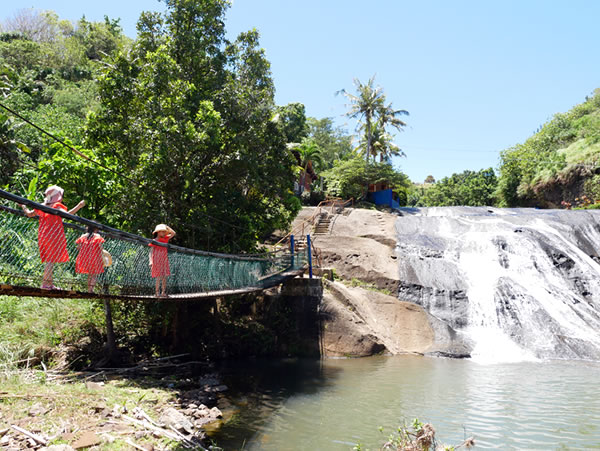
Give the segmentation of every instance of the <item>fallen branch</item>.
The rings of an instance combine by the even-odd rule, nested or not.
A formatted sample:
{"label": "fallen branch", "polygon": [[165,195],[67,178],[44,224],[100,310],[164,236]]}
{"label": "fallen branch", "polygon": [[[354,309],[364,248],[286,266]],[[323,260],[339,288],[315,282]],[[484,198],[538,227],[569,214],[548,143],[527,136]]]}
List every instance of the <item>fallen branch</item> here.
{"label": "fallen branch", "polygon": [[147,414],[144,410],[139,407],[135,407],[132,412],[136,417],[140,417],[144,419],[150,423],[155,426],[160,427],[160,425],[155,421],[147,415]]}
{"label": "fallen branch", "polygon": [[15,425],[11,425],[12,428],[25,435],[33,440],[38,443],[45,446],[49,443],[48,442],[47,440],[20,427]]}
{"label": "fallen branch", "polygon": [[162,428],[153,425],[147,422],[141,421],[131,417],[127,415],[122,415],[122,418],[134,424],[154,431],[161,435],[176,441],[180,441],[180,437]]}
{"label": "fallen branch", "polygon": [[138,449],[142,451],[147,451],[147,449],[138,445],[127,439],[124,440],[124,441],[131,446],[136,449]]}
{"label": "fallen branch", "polygon": [[0,398],[17,398],[21,399],[36,398],[50,398],[49,396],[45,395],[30,394],[20,395],[14,394],[0,393]]}
{"label": "fallen branch", "polygon": [[174,428],[171,425],[170,427],[174,432],[165,429],[157,426],[155,426],[147,421],[141,421],[127,415],[122,415],[122,418],[134,424],[151,430],[162,436],[163,436],[181,443],[185,446],[190,447],[193,449],[199,449],[202,451],[208,451],[204,447],[190,440]]}
{"label": "fallen branch", "polygon": [[163,357],[154,359],[153,361],[158,361],[172,359],[187,356],[191,354],[187,353],[183,353],[185,354],[180,354],[176,355]]}
{"label": "fallen branch", "polygon": [[182,441],[186,444],[190,446],[196,446],[196,444],[190,440],[184,435],[175,428],[174,426],[170,425],[169,426],[169,427],[180,439]]}
{"label": "fallen branch", "polygon": [[94,378],[101,375],[105,373],[105,371],[100,371],[95,373],[94,373],[89,376],[86,377],[82,380],[86,381],[90,379]]}

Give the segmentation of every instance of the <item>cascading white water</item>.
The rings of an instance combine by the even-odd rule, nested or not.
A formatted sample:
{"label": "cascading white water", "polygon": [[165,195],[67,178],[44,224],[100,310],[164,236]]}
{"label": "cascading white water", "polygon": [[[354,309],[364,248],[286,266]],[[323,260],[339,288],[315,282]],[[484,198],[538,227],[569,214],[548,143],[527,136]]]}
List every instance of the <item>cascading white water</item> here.
{"label": "cascading white water", "polygon": [[512,361],[553,358],[600,359],[600,212],[522,209],[495,209],[480,207],[437,207],[405,210],[397,222],[400,287],[399,298],[421,304],[431,313],[469,336],[475,344],[471,357],[481,361]]}

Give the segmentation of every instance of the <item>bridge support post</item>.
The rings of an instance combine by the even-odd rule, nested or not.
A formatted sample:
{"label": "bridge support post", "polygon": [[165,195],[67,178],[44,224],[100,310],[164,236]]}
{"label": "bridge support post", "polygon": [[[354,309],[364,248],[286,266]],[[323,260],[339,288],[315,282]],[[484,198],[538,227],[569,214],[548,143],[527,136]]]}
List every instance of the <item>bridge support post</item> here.
{"label": "bridge support post", "polygon": [[320,278],[315,278],[311,279],[299,277],[297,278],[289,279],[284,282],[281,289],[281,296],[285,305],[289,306],[292,317],[293,325],[290,330],[294,337],[292,345],[298,355],[309,357],[317,357],[321,355],[320,338],[319,307],[322,301],[323,291],[323,286]]}
{"label": "bridge support post", "polygon": [[307,234],[307,245],[309,272],[309,278],[313,278],[312,258],[311,245],[311,239],[310,234]]}
{"label": "bridge support post", "polygon": [[104,305],[107,339],[105,345],[105,354],[101,360],[94,366],[100,367],[107,366],[111,364],[115,365],[119,363],[118,351],[117,349],[112,317],[112,312],[110,300],[104,298]]}

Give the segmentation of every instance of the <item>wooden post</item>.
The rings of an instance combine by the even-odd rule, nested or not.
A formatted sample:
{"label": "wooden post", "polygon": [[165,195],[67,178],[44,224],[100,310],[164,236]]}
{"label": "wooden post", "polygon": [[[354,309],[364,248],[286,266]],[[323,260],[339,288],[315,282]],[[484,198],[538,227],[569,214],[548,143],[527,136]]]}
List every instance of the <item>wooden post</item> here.
{"label": "wooden post", "polygon": [[107,336],[106,347],[107,355],[106,353],[105,359],[109,362],[116,362],[117,358],[117,352],[115,336],[112,318],[112,313],[109,299],[104,299],[105,320],[106,324],[106,332]]}

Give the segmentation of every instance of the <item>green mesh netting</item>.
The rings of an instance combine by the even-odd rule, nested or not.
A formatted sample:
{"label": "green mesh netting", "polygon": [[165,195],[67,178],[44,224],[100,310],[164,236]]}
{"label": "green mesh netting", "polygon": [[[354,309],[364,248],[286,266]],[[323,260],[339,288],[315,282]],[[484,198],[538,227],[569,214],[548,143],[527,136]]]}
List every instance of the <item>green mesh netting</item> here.
{"label": "green mesh netting", "polygon": [[[167,277],[167,290],[169,294],[192,294],[257,287],[264,288],[279,283],[278,276],[283,272],[302,268],[308,259],[304,251],[293,256],[288,251],[271,254],[264,258],[217,254],[169,246],[168,257],[171,275]],[[38,241],[39,217],[28,218],[17,211],[2,206],[0,210],[0,283],[15,286],[40,287],[47,264],[42,261]],[[99,230],[98,234],[104,239],[102,246],[112,256],[112,265],[102,268],[92,289],[97,293],[139,296],[153,296],[155,292],[155,280],[151,276],[149,261],[150,248],[148,239]],[[53,264],[52,279],[55,287],[67,290],[88,291],[88,274],[78,272],[77,259],[83,248],[75,243],[85,232],[85,224],[61,218],[63,223],[51,230],[56,236],[50,235],[46,240],[62,240],[60,230],[64,231],[68,261]],[[61,247],[52,245],[44,250],[46,260],[60,260]]]}

